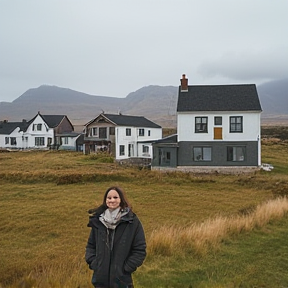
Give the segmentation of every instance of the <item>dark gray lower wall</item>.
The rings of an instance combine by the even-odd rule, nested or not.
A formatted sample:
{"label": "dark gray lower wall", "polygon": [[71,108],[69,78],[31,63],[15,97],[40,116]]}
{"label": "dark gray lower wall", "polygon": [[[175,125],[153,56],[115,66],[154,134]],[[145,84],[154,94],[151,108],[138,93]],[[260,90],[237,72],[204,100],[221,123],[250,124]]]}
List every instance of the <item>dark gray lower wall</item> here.
{"label": "dark gray lower wall", "polygon": [[[177,147],[168,147],[154,146],[153,144],[153,153],[152,166],[171,167],[177,167]],[[167,157],[169,154],[169,159],[167,159]]]}
{"label": "dark gray lower wall", "polygon": [[[190,142],[186,142],[178,142],[178,149],[177,166],[258,166],[258,141],[233,142]],[[245,146],[245,161],[227,161],[227,146]],[[193,161],[193,147],[199,147],[204,147],[204,146],[212,148],[212,154],[211,161]]]}

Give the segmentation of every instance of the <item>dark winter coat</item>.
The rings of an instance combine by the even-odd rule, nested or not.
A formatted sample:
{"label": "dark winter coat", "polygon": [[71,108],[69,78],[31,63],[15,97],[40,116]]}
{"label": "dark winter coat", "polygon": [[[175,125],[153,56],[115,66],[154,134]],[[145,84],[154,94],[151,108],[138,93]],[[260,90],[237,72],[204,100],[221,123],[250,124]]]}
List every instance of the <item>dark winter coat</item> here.
{"label": "dark winter coat", "polygon": [[[144,233],[142,225],[137,216],[131,210],[129,213],[123,216],[120,221],[115,230],[114,238],[109,236],[114,232],[108,229],[99,219],[100,213],[96,214],[90,217],[88,227],[92,227],[86,248],[85,260],[89,265],[89,268],[95,271],[93,276],[96,280],[96,287],[114,288],[123,287],[133,287],[131,273],[135,271],[144,261],[146,254],[146,245]],[[110,243],[111,239],[114,239],[112,251]]]}

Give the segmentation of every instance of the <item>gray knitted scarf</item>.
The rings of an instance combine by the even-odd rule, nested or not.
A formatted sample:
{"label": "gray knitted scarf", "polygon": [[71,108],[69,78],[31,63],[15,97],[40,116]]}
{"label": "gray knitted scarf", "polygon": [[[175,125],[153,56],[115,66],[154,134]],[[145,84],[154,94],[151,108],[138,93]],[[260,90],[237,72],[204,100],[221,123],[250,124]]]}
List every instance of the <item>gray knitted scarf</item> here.
{"label": "gray knitted scarf", "polygon": [[99,219],[107,228],[114,230],[117,226],[121,218],[129,212],[129,209],[121,209],[119,206],[117,209],[113,210],[106,209],[100,216]]}

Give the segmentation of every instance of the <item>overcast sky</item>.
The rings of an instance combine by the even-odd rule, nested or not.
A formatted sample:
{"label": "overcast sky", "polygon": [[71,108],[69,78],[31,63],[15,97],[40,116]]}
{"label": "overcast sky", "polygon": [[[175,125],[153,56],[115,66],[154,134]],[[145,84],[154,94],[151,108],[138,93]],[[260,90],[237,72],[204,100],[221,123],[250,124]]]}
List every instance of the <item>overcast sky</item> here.
{"label": "overcast sky", "polygon": [[13,101],[27,90],[45,84],[68,88],[93,95],[125,97],[130,93],[148,85],[179,86],[182,73],[186,73],[190,85],[199,84],[262,83],[270,80],[288,78],[288,39],[287,35],[288,19],[288,0],[114,0],[0,0],[0,101]]}

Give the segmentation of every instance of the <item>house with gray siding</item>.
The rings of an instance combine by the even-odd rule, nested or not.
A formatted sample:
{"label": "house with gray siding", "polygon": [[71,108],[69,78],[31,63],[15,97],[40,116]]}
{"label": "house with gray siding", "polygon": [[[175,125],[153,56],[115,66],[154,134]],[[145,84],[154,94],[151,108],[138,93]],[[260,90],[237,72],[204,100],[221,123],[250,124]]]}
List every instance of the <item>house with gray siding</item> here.
{"label": "house with gray siding", "polygon": [[228,169],[239,168],[253,168],[261,166],[261,136],[260,115],[262,111],[255,84],[219,85],[188,85],[188,80],[184,74],[181,80],[178,93],[177,114],[177,135],[173,135],[167,138],[156,141],[153,145],[153,155],[152,168],[170,167],[184,169],[184,168],[203,171],[207,168],[218,171],[224,168]]}

